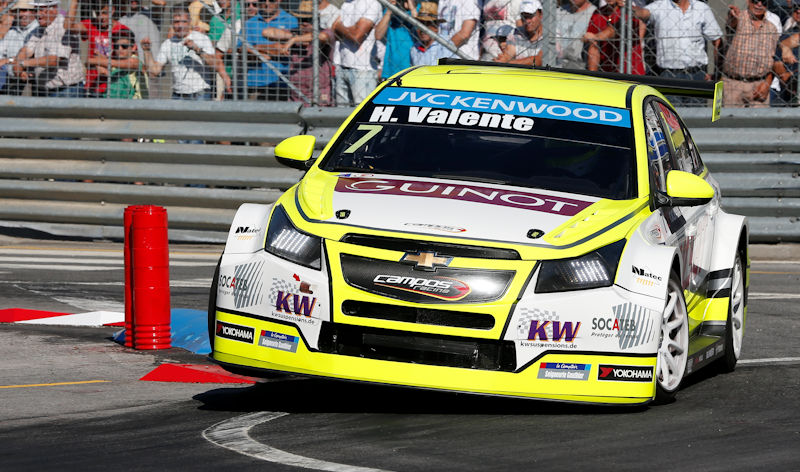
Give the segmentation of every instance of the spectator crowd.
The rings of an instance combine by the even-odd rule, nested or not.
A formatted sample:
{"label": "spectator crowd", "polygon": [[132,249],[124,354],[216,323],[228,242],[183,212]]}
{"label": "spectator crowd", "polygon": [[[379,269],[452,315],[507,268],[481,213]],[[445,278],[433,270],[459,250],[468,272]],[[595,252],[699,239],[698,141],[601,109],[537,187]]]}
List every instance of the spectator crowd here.
{"label": "spectator crowd", "polygon": [[721,80],[725,83],[724,106],[764,107],[797,105],[800,0],[737,0],[728,6],[720,1],[716,11],[700,0],[553,0],[556,9],[547,16],[550,25],[545,25],[541,0],[387,0],[391,8],[376,0],[318,0],[319,28],[314,31],[312,0],[63,0],[0,0],[0,95],[137,99],[301,101],[326,106],[353,106],[363,99],[383,80],[410,66],[436,64],[440,58],[458,57],[503,63],[559,67],[702,80]]}

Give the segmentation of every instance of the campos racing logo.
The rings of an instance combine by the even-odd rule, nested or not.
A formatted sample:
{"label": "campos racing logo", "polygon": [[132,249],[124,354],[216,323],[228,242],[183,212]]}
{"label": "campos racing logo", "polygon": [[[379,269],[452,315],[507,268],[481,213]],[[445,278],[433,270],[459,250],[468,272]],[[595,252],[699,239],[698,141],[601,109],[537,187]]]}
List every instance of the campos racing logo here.
{"label": "campos racing logo", "polygon": [[[519,129],[533,126],[534,118],[541,118],[626,127],[630,127],[630,114],[623,109],[570,102],[538,99],[509,95],[429,89],[413,89],[401,87],[386,87],[372,100],[375,105],[399,105],[417,108],[419,122],[435,123],[428,116],[431,107],[451,111],[442,111],[443,116],[434,118],[442,123],[454,124],[459,121],[460,116],[471,115],[468,119],[460,118],[477,124],[484,120],[490,122],[495,119],[488,115],[494,115],[498,121],[506,120],[506,129]],[[384,121],[392,121],[391,111]],[[463,110],[471,113],[461,113]]]}
{"label": "campos racing logo", "polygon": [[216,336],[218,337],[252,344],[254,339],[254,328],[217,321],[216,330]]}
{"label": "campos racing logo", "polygon": [[389,195],[397,195],[447,199],[503,206],[568,216],[573,216],[592,204],[592,202],[521,191],[513,191],[481,186],[441,184],[430,182],[387,179],[349,178],[339,177],[334,191],[342,193],[377,193]]}
{"label": "campos racing logo", "polygon": [[438,277],[429,278],[379,274],[373,279],[373,283],[376,285],[415,293],[450,301],[460,300],[468,295],[471,291],[470,287],[465,283],[456,279],[445,277]]}
{"label": "campos racing logo", "polygon": [[653,286],[661,283],[662,279],[663,278],[648,271],[648,269],[642,268],[632,265],[632,272],[634,275],[634,279],[636,283],[646,286]]}
{"label": "campos racing logo", "polygon": [[654,368],[650,366],[630,366],[608,365],[599,365],[598,380],[605,381],[619,381],[642,382],[652,382]]}

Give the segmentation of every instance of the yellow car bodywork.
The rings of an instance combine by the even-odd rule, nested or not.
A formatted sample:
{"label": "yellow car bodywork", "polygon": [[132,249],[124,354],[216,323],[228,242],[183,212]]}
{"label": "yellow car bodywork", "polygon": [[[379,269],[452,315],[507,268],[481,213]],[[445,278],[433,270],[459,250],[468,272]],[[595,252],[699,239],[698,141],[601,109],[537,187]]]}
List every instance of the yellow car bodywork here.
{"label": "yellow car bodywork", "polygon": [[[321,274],[307,268],[294,268],[292,263],[262,251],[247,255],[245,250],[222,260],[221,273],[234,273],[230,268],[253,260],[314,284],[314,301],[327,297],[321,307],[330,313],[298,313],[295,294],[295,313],[281,313],[281,317],[217,305],[211,312],[212,322],[221,323],[228,329],[246,329],[253,341],[214,336],[212,358],[235,372],[276,371],[347,380],[481,394],[609,404],[638,404],[650,402],[656,393],[655,374],[649,381],[604,381],[599,378],[600,366],[640,367],[657,371],[656,349],[629,355],[624,352],[572,352],[562,349],[549,350],[510,371],[487,370],[364,357],[322,351],[299,326],[315,316],[336,324],[458,340],[525,342],[508,338],[510,321],[523,297],[532,295],[531,278],[541,261],[579,257],[620,240],[644,239],[642,227],[653,214],[642,102],[648,97],[665,97],[649,86],[555,72],[479,66],[435,66],[405,71],[378,88],[354,111],[321,153],[327,155],[349,124],[380,90],[402,79],[402,87],[517,95],[566,102],[578,102],[630,110],[634,141],[637,196],[628,200],[600,199],[543,236],[539,245],[514,244],[440,235],[425,235],[426,242],[512,249],[519,253],[519,260],[454,257],[449,267],[509,271],[515,274],[501,297],[488,302],[464,305],[457,302],[424,304],[389,298],[357,288],[344,280],[340,255],[353,254],[374,260],[399,261],[405,252],[385,248],[358,246],[341,240],[350,233],[389,238],[419,237],[381,229],[334,224],[336,209],[331,202],[339,175],[320,169],[319,158],[302,179],[276,202],[262,222],[259,247],[264,247],[269,216],[280,206],[297,229],[324,240],[324,267]],[[496,321],[488,330],[350,316],[342,310],[345,300],[436,310],[460,310],[489,315]],[[648,308],[656,321],[660,291],[635,293],[635,281],[621,281],[621,271],[617,271],[615,286],[578,293],[548,294],[538,297],[563,313],[571,298],[575,301],[576,318],[593,311],[592,294],[597,293],[599,307],[632,301]],[[727,322],[730,298],[710,298],[706,291],[685,291],[690,331],[699,332],[701,325]],[[703,355],[697,366],[720,354],[718,338],[698,336],[689,357]],[[679,176],[670,181],[670,192],[706,197],[711,186],[693,185],[694,179]],[[674,260],[684,264],[679,249],[655,245],[667,277]],[[309,139],[283,143],[279,154],[310,157]],[[585,334],[590,318],[581,318]],[[621,258],[633,257],[627,247]],[[657,340],[649,339],[649,346],[657,346]]]}

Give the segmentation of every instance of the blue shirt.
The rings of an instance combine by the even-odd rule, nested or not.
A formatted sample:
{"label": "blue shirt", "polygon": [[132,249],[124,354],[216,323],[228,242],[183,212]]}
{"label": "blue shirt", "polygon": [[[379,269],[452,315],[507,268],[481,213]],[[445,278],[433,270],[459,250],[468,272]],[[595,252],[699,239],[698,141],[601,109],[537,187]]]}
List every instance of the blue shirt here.
{"label": "blue shirt", "polygon": [[386,33],[386,48],[382,71],[382,78],[388,78],[398,72],[411,66],[410,57],[409,52],[414,43],[413,39],[409,30],[411,26],[403,21],[394,14],[390,20]]}
{"label": "blue shirt", "polygon": [[[259,14],[250,18],[245,22],[246,40],[252,46],[273,44],[274,42],[263,37],[262,32],[266,27],[280,28],[290,30],[298,28],[298,22],[296,18],[281,9],[276,17],[271,21],[265,21],[263,17]],[[247,70],[247,87],[260,87],[269,85],[280,81],[277,75],[264,63],[259,60],[260,64],[257,68]],[[280,61],[268,61],[274,66],[283,74],[288,74],[289,66],[289,59],[287,57]]]}
{"label": "blue shirt", "polygon": [[411,48],[410,53],[411,62],[413,66],[422,65],[437,65],[440,58],[450,57],[452,55],[451,51],[446,48],[436,41],[434,41],[429,47],[424,50],[421,49],[421,45],[415,45]]}

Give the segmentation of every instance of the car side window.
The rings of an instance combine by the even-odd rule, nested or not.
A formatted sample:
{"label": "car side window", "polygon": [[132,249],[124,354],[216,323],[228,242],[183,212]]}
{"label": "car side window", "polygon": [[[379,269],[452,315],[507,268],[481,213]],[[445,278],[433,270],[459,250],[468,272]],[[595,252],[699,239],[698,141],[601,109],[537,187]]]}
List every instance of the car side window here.
{"label": "car side window", "polygon": [[666,173],[673,169],[673,165],[666,136],[663,130],[662,125],[655,111],[652,102],[645,106],[645,127],[647,139],[647,152],[651,179],[651,183],[658,190],[662,192],[666,192]]}
{"label": "car side window", "polygon": [[676,168],[685,172],[696,173],[697,163],[699,160],[699,156],[690,137],[686,134],[677,114],[664,104],[660,102],[655,102],[657,112],[660,116],[665,129],[667,139],[672,146],[674,153],[674,159]]}
{"label": "car side window", "polygon": [[683,122],[681,120],[681,125],[686,136],[687,137],[686,142],[690,156],[691,156],[692,169],[689,171],[696,175],[700,175],[705,171],[705,166],[701,159],[699,151],[696,146],[688,130]]}

